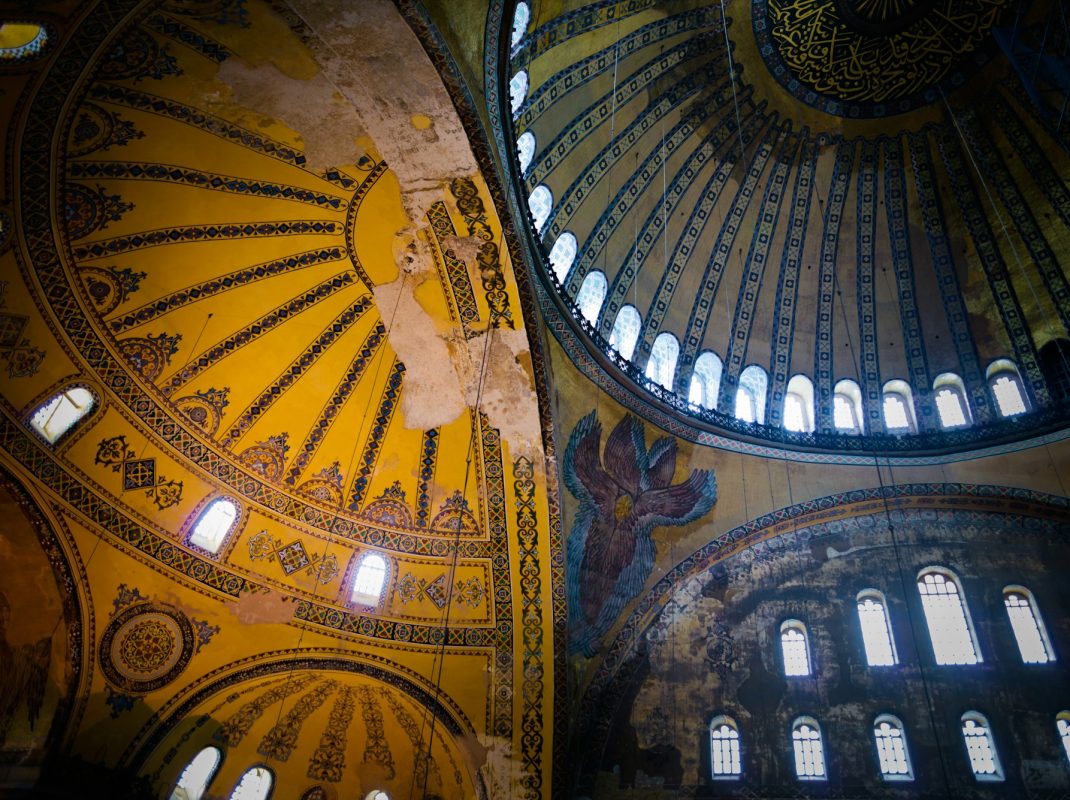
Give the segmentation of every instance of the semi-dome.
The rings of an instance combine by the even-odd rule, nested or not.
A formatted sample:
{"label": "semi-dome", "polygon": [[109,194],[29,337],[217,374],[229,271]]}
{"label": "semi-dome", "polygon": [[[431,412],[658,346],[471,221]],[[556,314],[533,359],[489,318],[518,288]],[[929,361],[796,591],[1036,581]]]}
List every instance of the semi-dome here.
{"label": "semi-dome", "polygon": [[529,20],[526,4],[516,6],[523,35],[514,35],[509,61],[511,132],[522,156],[508,165],[531,218],[531,236],[553,290],[544,310],[571,323],[552,327],[578,363],[596,362],[587,373],[627,388],[634,403],[675,418],[677,430],[702,442],[762,438],[795,447],[884,452],[963,449],[998,440],[1017,439],[1064,424],[1070,311],[1067,182],[1070,160],[1044,95],[1045,69],[1024,70],[1029,44],[1056,6],[1007,0],[862,2],[858,0],[735,0],[731,2],[632,4],[623,12],[598,1]]}

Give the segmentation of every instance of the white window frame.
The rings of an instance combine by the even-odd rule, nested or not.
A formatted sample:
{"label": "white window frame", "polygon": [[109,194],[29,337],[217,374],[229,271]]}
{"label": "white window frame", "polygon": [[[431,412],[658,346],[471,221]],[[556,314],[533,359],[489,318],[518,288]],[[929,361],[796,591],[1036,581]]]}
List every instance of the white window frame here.
{"label": "white window frame", "polygon": [[[836,383],[833,394],[833,425],[836,431],[846,434],[859,435],[864,433],[865,429],[861,389],[855,381],[848,379],[843,379]],[[836,413],[836,399],[841,399],[851,414],[853,425],[849,427],[844,427],[839,424]]]}
{"label": "white window frame", "polygon": [[[795,719],[791,727],[791,741],[793,757],[793,766],[797,780],[809,782],[814,781],[828,781],[828,761],[824,746],[823,732],[819,723],[813,717],[803,716]],[[805,755],[801,752],[807,748],[799,743],[804,741],[817,743],[812,745],[820,755],[820,765],[821,769],[819,773],[815,770],[813,774],[804,774],[800,771],[800,767],[805,767]],[[804,739],[796,739],[796,732],[805,725],[817,736]]]}
{"label": "white window frame", "polygon": [[652,346],[645,372],[646,377],[669,391],[673,389],[680,347],[676,338],[672,333],[664,332],[657,336]]}
{"label": "white window frame", "polygon": [[738,419],[744,419],[738,412],[738,407],[741,390],[751,402],[755,424],[764,425],[766,412],[766,396],[768,392],[768,375],[762,366],[752,364],[748,366],[741,372],[735,397],[734,416]]}
{"label": "white window frame", "polygon": [[[983,658],[967,600],[960,580],[956,574],[946,568],[934,565],[918,571],[916,581],[929,635],[929,639],[935,662],[942,666],[974,665],[983,663]],[[968,660],[964,661],[943,660],[948,654],[937,647],[937,640],[933,629],[934,619],[929,610],[934,614],[938,611],[936,604],[925,602],[925,597],[942,596],[938,594],[924,594],[920,588],[925,578],[929,573],[940,576],[955,587],[960,609],[965,622],[965,627],[973,652],[973,661]]]}
{"label": "white window frame", "polygon": [[[787,384],[782,417],[782,425],[787,430],[802,433],[812,433],[815,428],[815,414],[814,393],[812,381],[806,376],[801,374],[793,375]],[[788,408],[791,401],[798,404],[800,419],[800,427],[788,427]]]}
{"label": "white window frame", "polygon": [[[863,642],[863,648],[868,667],[885,667],[896,666],[899,662],[894,636],[892,631],[887,599],[883,593],[875,589],[865,589],[856,596],[857,617]],[[866,601],[880,605],[880,618],[883,626],[891,661],[887,663],[874,662],[870,646],[870,640],[867,636],[867,628],[862,614],[872,614],[877,613],[863,608]],[[874,634],[880,632],[875,630]]]}
{"label": "white window frame", "polygon": [[[997,414],[1004,419],[1026,413],[1032,410],[1032,405],[1024,383],[1015,363],[1008,359],[996,359],[988,367],[986,371],[986,380]],[[1000,379],[1008,379],[1016,389],[1022,407],[1021,410],[1006,413],[996,387]]]}
{"label": "white window frame", "polygon": [[[743,758],[742,737],[738,725],[733,718],[726,715],[718,715],[711,720],[708,728],[710,751],[710,772],[712,780],[740,780],[743,773]],[[731,742],[735,742],[735,760],[739,769],[734,772],[717,772],[715,766],[717,759],[714,754],[715,742],[726,742],[721,747],[721,762],[725,761],[725,750],[727,750],[727,761],[731,764],[733,754]],[[724,727],[731,729],[736,734],[734,739],[728,738],[714,739],[714,731]]]}
{"label": "white window frame", "polygon": [[614,321],[609,340],[609,346],[626,360],[631,361],[637,345],[642,325],[641,317],[637,308],[629,303],[620,308]]}
{"label": "white window frame", "polygon": [[[962,715],[960,722],[963,744],[966,751],[967,759],[974,777],[979,782],[1001,782],[1005,779],[1001,762],[991,726],[985,716],[975,711],[968,711]],[[971,737],[977,734],[967,734],[968,724],[973,722],[973,726],[982,728],[984,731],[983,735],[987,742],[994,769],[991,773],[979,772],[977,763],[969,744]]]}
{"label": "white window frame", "polygon": [[[809,645],[809,638],[807,626],[802,621],[793,618],[784,620],[780,625],[779,634],[780,653],[784,676],[791,678],[812,677],[815,673],[815,666],[813,662],[811,649]],[[789,665],[788,655],[785,650],[785,636],[794,633],[802,637],[802,652],[805,659],[806,672],[788,671],[795,670],[794,666]]]}
{"label": "white window frame", "polygon": [[[607,293],[608,285],[605,274],[600,270],[593,270],[586,275],[576,296],[575,301],[582,317],[591,325],[596,325]],[[596,303],[592,302],[585,307],[587,298],[596,296],[600,298]]]}
{"label": "white window frame", "polygon": [[569,231],[565,231],[558,237],[550,251],[548,258],[554,275],[559,283],[563,284],[576,258],[578,245],[575,235]]}
{"label": "white window frame", "polygon": [[[1004,587],[1002,594],[1004,605],[1016,644],[1024,664],[1041,664],[1052,663],[1056,662],[1056,656],[1042,616],[1033,593],[1024,586],[1013,584]],[[1016,623],[1014,613],[1007,599],[1012,595],[1022,597],[1031,615],[1037,637],[1044,653],[1043,660],[1031,659],[1027,657],[1022,637],[1023,632],[1020,627],[1024,622]]]}
{"label": "white window frame", "polygon": [[[887,382],[882,389],[881,419],[886,431],[892,434],[913,434],[918,432],[917,421],[913,401],[913,393],[909,385],[904,381],[896,379]],[[888,422],[888,416],[886,412],[886,406],[889,395],[901,402],[907,423],[905,427],[900,426],[891,427]]]}
{"label": "white window frame", "polygon": [[[903,723],[898,717],[890,714],[881,714],[875,718],[872,726],[874,741],[877,752],[878,766],[883,780],[887,782],[908,782],[914,780],[914,776],[908,741]],[[885,768],[885,761],[882,757],[881,744],[881,737],[879,730],[881,725],[886,725],[897,730],[902,747],[902,760],[906,768],[906,772],[888,772]]]}
{"label": "white window frame", "polygon": [[690,403],[706,409],[715,410],[718,404],[718,397],[723,370],[723,364],[718,356],[711,351],[704,351],[696,360],[690,381],[688,398]]}
{"label": "white window frame", "polygon": [[[960,377],[954,373],[942,373],[935,378],[933,385],[933,402],[936,407],[938,420],[942,429],[947,430],[956,430],[968,427],[973,423],[972,415],[964,383]],[[942,409],[941,400],[947,393],[956,398],[963,419],[962,423],[947,420]]]}

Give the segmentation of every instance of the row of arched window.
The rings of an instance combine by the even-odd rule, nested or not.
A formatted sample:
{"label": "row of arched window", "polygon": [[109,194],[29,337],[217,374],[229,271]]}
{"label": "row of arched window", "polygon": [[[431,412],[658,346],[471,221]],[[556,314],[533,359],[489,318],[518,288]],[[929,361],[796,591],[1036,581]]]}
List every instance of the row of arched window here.
{"label": "row of arched window", "polygon": [[[917,586],[936,662],[940,665],[956,665],[977,664],[983,661],[967,602],[957,576],[949,570],[931,566],[918,574]],[[1009,585],[1003,588],[1003,601],[1022,662],[1028,664],[1052,663],[1057,659],[1033,593],[1021,585]],[[865,589],[857,595],[856,605],[867,665],[877,667],[898,665],[898,657],[885,596],[877,589]],[[806,625],[798,619],[783,620],[780,629],[780,642],[784,676],[811,676],[813,668]]]}
{"label": "row of arched window", "polygon": [[[872,735],[880,776],[886,781],[913,781],[914,775],[904,724],[898,717],[890,714],[880,714],[873,720]],[[982,782],[1004,780],[1004,775],[991,728],[985,716],[977,711],[967,711],[960,718],[962,739],[967,761],[975,779]],[[793,722],[789,739],[795,774],[800,781],[822,781],[828,778],[826,753],[821,727],[815,718],[803,715]],[[720,715],[712,719],[709,728],[710,764],[711,777],[716,780],[737,780],[743,777],[744,767],[742,739],[739,725],[730,716]],[[1070,711],[1062,711],[1056,717],[1056,731],[1064,757],[1070,760]]]}
{"label": "row of arched window", "polygon": [[[183,770],[170,796],[170,800],[201,800],[222,764],[222,752],[218,747],[208,746],[198,752]],[[231,800],[268,800],[274,791],[275,777],[271,769],[261,764],[246,770],[233,790],[227,797]],[[312,787],[301,796],[302,800],[327,797],[321,787]],[[373,790],[365,796],[363,800],[390,800],[389,794],[381,790]]]}

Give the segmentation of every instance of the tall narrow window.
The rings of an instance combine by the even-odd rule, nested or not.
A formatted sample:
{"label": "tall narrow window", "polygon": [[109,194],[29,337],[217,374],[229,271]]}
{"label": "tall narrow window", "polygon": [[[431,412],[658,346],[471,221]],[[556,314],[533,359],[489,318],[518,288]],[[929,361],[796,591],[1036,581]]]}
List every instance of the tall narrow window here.
{"label": "tall narrow window", "polygon": [[835,429],[845,433],[860,434],[864,431],[862,408],[862,400],[861,391],[857,383],[846,379],[838,382],[834,387],[833,410],[833,421]]}
{"label": "tall narrow window", "polygon": [[792,729],[792,739],[796,777],[801,780],[825,780],[827,776],[820,727],[816,721],[808,717],[803,717],[796,720]]}
{"label": "tall narrow window", "polygon": [[979,781],[1003,781],[1003,774],[989,724],[984,716],[976,712],[968,712],[962,716],[962,731],[967,753],[974,776]]}
{"label": "tall narrow window", "polygon": [[1028,401],[1020,375],[1014,363],[1008,359],[999,359],[991,363],[986,371],[987,382],[998,407],[999,414],[1003,417],[1015,416],[1029,410]]}
{"label": "tall narrow window", "polygon": [[785,429],[798,432],[812,432],[814,428],[814,395],[812,382],[804,375],[795,375],[788,382],[784,405],[783,422]]}
{"label": "tall narrow window", "polygon": [[92,410],[95,402],[93,395],[86,388],[75,386],[62,391],[45,401],[34,413],[30,420],[30,425],[50,443],[54,443]]}
{"label": "tall narrow window", "polygon": [[203,749],[190,761],[181,774],[175,788],[170,796],[170,800],[200,800],[218,769],[221,762],[222,754],[218,748],[210,746]]}
{"label": "tall narrow window", "polygon": [[1070,759],[1070,711],[1063,711],[1058,714],[1056,720],[1056,726],[1060,741],[1064,754],[1069,761]]}
{"label": "tall narrow window", "polygon": [[596,323],[607,291],[607,282],[604,272],[595,269],[586,276],[576,296],[576,303],[583,317],[592,325]]}
{"label": "tall narrow window", "polygon": [[735,721],[726,716],[717,716],[710,723],[710,734],[711,773],[713,778],[722,780],[731,779],[738,779],[741,775],[741,750],[740,735]]}
{"label": "tall narrow window", "polygon": [[536,140],[534,135],[531,131],[526,131],[517,139],[517,150],[518,162],[521,175],[525,175],[535,155],[536,144]]}
{"label": "tall narrow window", "polygon": [[536,233],[541,235],[544,226],[552,210],[553,202],[553,198],[549,189],[544,185],[539,184],[531,193],[528,200],[529,209],[531,213]]}
{"label": "tall narrow window", "polygon": [[511,34],[511,47],[515,48],[522,40],[527,30],[530,18],[530,8],[527,2],[522,1],[517,4],[515,9]]}
{"label": "tall narrow window", "polygon": [[564,232],[555,242],[549,256],[551,267],[557,280],[563,283],[574,261],[577,250],[577,239],[571,232]]}
{"label": "tall narrow window", "polygon": [[1031,592],[1021,586],[1008,586],[1003,589],[1003,599],[1017,644],[1024,663],[1035,664],[1052,662],[1056,660],[1042,619],[1036,606],[1035,600]]}
{"label": "tall narrow window", "polygon": [[211,553],[217,553],[233,528],[238,516],[239,509],[235,502],[226,498],[217,498],[208,505],[198,519],[193,528],[188,542]]}
{"label": "tall narrow window", "polygon": [[966,605],[957,580],[951,574],[930,568],[919,575],[917,584],[937,664],[945,665],[981,663],[981,658],[971,628]]}
{"label": "tall narrow window", "polygon": [[645,373],[647,378],[659,384],[666,389],[671,390],[673,386],[679,349],[679,344],[674,335],[666,332],[658,335],[653,344]]}
{"label": "tall narrow window", "polygon": [[735,418],[748,422],[764,424],[765,420],[765,409],[768,378],[764,369],[756,365],[750,365],[744,369],[740,375],[736,397]]}
{"label": "tall narrow window", "polygon": [[903,725],[899,719],[890,715],[879,715],[874,722],[874,736],[881,773],[885,781],[905,781],[914,780]]}
{"label": "tall narrow window", "polygon": [[689,389],[689,402],[707,409],[716,409],[717,405],[723,366],[718,356],[712,352],[707,351],[701,354],[695,363]]}
{"label": "tall narrow window", "polygon": [[638,311],[633,305],[625,305],[620,309],[614,322],[609,341],[609,346],[617,351],[626,361],[631,359],[640,333],[641,319]]}
{"label": "tall narrow window", "polygon": [[964,384],[958,376],[952,373],[943,373],[935,379],[933,387],[938,416],[942,427],[948,429],[963,427],[970,423],[969,407],[967,402]]}
{"label": "tall narrow window", "polygon": [[784,672],[786,676],[807,676],[811,674],[811,668],[809,656],[806,629],[803,623],[797,620],[786,620],[781,626],[780,634],[782,654],[784,665]]}
{"label": "tall narrow window", "polygon": [[374,553],[370,553],[362,558],[352,585],[351,602],[367,605],[375,605],[379,602],[387,574],[387,564],[383,557]]}
{"label": "tall narrow window", "polygon": [[271,796],[274,780],[273,772],[266,767],[257,766],[250,769],[245,772],[236,788],[230,796],[230,800],[266,800]]}
{"label": "tall narrow window", "polygon": [[520,110],[527,95],[529,84],[528,74],[526,70],[519,70],[512,78],[509,83],[509,88],[512,116],[516,118]]}
{"label": "tall narrow window", "polygon": [[917,433],[913,407],[912,393],[909,384],[901,380],[893,380],[886,383],[883,388],[882,409],[885,428],[890,433]]}
{"label": "tall narrow window", "polygon": [[871,666],[890,666],[898,663],[891,632],[885,599],[882,594],[874,590],[867,590],[858,595],[856,602],[867,662]]}

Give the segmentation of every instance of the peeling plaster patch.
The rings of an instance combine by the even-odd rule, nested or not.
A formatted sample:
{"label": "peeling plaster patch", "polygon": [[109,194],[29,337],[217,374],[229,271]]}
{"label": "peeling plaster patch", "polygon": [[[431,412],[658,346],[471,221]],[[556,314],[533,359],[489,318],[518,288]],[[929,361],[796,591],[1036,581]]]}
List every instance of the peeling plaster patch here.
{"label": "peeling plaster patch", "polygon": [[307,167],[314,171],[340,165],[355,164],[364,153],[356,141],[359,137],[367,135],[361,120],[352,106],[321,73],[305,81],[288,77],[273,64],[267,63],[254,67],[249,66],[238,59],[227,59],[219,68],[218,78],[231,89],[235,102],[272,118],[263,125],[279,120],[302,136]]}
{"label": "peeling plaster patch", "polygon": [[289,623],[292,619],[294,611],[293,600],[277,592],[242,593],[237,600],[227,604],[229,610],[242,624],[271,623]]}

